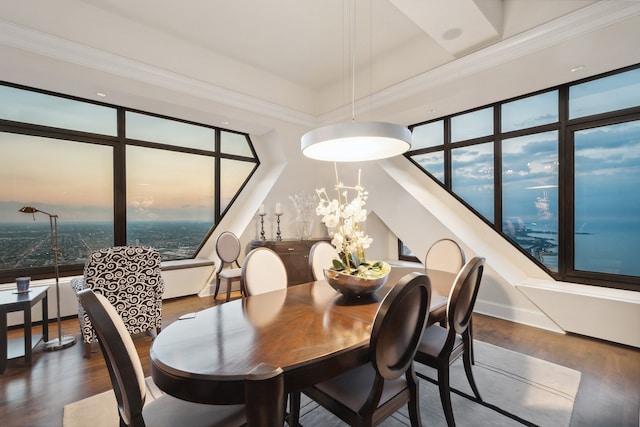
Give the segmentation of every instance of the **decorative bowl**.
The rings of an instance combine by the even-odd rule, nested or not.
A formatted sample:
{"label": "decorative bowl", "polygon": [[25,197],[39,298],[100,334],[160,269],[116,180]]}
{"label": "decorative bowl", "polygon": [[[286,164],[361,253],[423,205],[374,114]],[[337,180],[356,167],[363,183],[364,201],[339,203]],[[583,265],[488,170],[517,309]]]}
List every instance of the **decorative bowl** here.
{"label": "decorative bowl", "polygon": [[363,278],[328,269],[324,269],[324,276],[326,281],[337,291],[348,297],[357,297],[375,294],[386,282],[388,277],[388,273],[382,277],[373,279]]}

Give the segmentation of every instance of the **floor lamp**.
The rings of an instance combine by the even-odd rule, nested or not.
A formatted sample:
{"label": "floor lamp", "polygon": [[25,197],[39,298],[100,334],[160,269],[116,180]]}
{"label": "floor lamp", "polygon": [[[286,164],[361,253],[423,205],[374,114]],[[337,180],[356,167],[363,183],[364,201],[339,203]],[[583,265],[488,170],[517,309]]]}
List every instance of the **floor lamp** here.
{"label": "floor lamp", "polygon": [[60,309],[59,273],[59,267],[58,254],[59,250],[58,243],[58,228],[57,223],[58,215],[48,213],[37,209],[33,207],[26,206],[19,209],[20,212],[33,214],[34,222],[35,220],[35,213],[39,212],[49,216],[52,251],[54,256],[55,278],[56,292],[57,314],[58,338],[46,341],[44,349],[48,351],[52,351],[64,349],[73,346],[76,342],[76,336],[63,336],[61,324]]}

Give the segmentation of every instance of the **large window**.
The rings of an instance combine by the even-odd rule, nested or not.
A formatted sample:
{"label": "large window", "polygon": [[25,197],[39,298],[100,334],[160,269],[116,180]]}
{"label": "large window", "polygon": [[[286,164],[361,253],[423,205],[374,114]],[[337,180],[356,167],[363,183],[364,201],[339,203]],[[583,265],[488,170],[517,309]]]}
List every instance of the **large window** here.
{"label": "large window", "polygon": [[558,228],[558,139],[556,130],[505,139],[502,143],[502,232],[552,271],[557,272]]}
{"label": "large window", "polygon": [[640,120],[575,131],[574,136],[574,230],[574,265],[576,270],[635,276],[640,276],[640,264],[639,260],[640,248],[640,173]]}
{"label": "large window", "polygon": [[[248,135],[208,126],[29,89],[8,84],[0,85],[0,281],[9,281],[20,275],[29,275],[34,278],[50,277],[54,271],[48,214],[57,215],[59,234],[59,257],[61,274],[79,274],[87,255],[92,250],[115,245],[131,244],[150,245],[159,249],[164,260],[188,259],[193,257],[259,164]],[[18,211],[23,206],[33,207],[45,213],[26,214]]]}
{"label": "large window", "polygon": [[485,143],[455,149],[451,150],[451,165],[452,163],[451,185],[452,191],[465,200],[477,211],[486,218],[493,218],[493,212],[494,184],[493,161],[493,146],[489,143]]}
{"label": "large window", "polygon": [[557,279],[638,290],[640,271],[637,255],[640,251],[640,199],[637,188],[640,184],[640,67],[636,66],[614,72],[413,126],[414,146],[406,155],[413,163],[437,181],[523,252],[528,255]]}

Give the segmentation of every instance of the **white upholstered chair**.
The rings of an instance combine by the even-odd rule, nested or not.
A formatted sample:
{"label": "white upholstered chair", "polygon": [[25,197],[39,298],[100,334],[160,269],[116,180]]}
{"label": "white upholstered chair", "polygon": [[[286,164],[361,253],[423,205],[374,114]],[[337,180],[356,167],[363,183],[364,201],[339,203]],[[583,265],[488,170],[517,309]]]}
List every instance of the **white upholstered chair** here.
{"label": "white upholstered chair", "polygon": [[338,259],[339,255],[335,247],[326,241],[318,241],[312,246],[309,253],[309,264],[314,280],[324,280],[324,271],[322,270],[331,268],[333,259]]}
{"label": "white upholstered chair", "polygon": [[427,270],[432,269],[447,271],[456,274],[458,273],[465,263],[465,255],[463,250],[457,242],[451,239],[445,238],[439,240],[432,244],[427,253],[425,261],[425,266]]}
{"label": "white upholstered chair", "polygon": [[[245,394],[248,405],[255,401],[269,399],[269,405],[275,412],[266,415],[258,411],[246,411],[250,407],[241,404],[231,405],[215,405],[195,403],[179,399],[165,394],[145,404],[147,390],[143,368],[134,343],[117,311],[104,296],[87,289],[78,292],[79,301],[95,326],[96,331],[109,374],[117,403],[113,408],[113,413],[117,412],[120,419],[119,426],[142,427],[181,426],[204,427],[255,425],[275,427],[284,425],[284,385],[282,369],[265,365],[261,365],[248,375]],[[265,389],[279,391],[265,396]],[[88,426],[91,421],[87,419]]]}
{"label": "white upholstered chair", "polygon": [[[428,276],[429,270],[439,270],[449,272],[456,275],[461,270],[465,263],[465,255],[463,250],[457,242],[451,239],[445,238],[439,240],[432,244],[427,253],[425,261],[425,269]],[[443,327],[446,323],[446,306],[430,312],[430,323],[439,322]],[[434,293],[443,295],[448,297],[453,281],[448,289],[433,289]]]}
{"label": "white upholstered chair", "polygon": [[214,294],[214,300],[217,296],[220,288],[221,281],[224,280],[226,285],[226,301],[229,301],[232,283],[235,281],[240,281],[241,272],[241,268],[238,262],[238,258],[241,250],[241,245],[239,240],[235,234],[229,231],[225,231],[218,236],[215,247],[217,255],[220,260],[220,265],[216,273],[216,286]]}
{"label": "white upholstered chair", "polygon": [[259,247],[249,252],[243,262],[241,270],[241,287],[242,291],[245,296],[249,296],[287,288],[288,278],[285,266],[279,255],[269,248]]}

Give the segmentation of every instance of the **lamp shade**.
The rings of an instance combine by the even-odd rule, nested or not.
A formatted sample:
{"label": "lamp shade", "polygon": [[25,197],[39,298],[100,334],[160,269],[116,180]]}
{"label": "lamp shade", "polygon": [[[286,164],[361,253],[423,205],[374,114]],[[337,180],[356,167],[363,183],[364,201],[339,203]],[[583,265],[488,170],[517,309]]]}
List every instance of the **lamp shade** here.
{"label": "lamp shade", "polygon": [[39,210],[33,207],[27,206],[26,206],[19,209],[19,212],[26,213],[32,213],[40,212]]}
{"label": "lamp shade", "polygon": [[363,122],[354,121],[330,125],[315,129],[304,134],[301,139],[301,150],[306,157],[318,160],[340,162],[349,162],[375,160],[391,157],[407,152],[411,145],[411,132],[405,127],[387,122]]}

